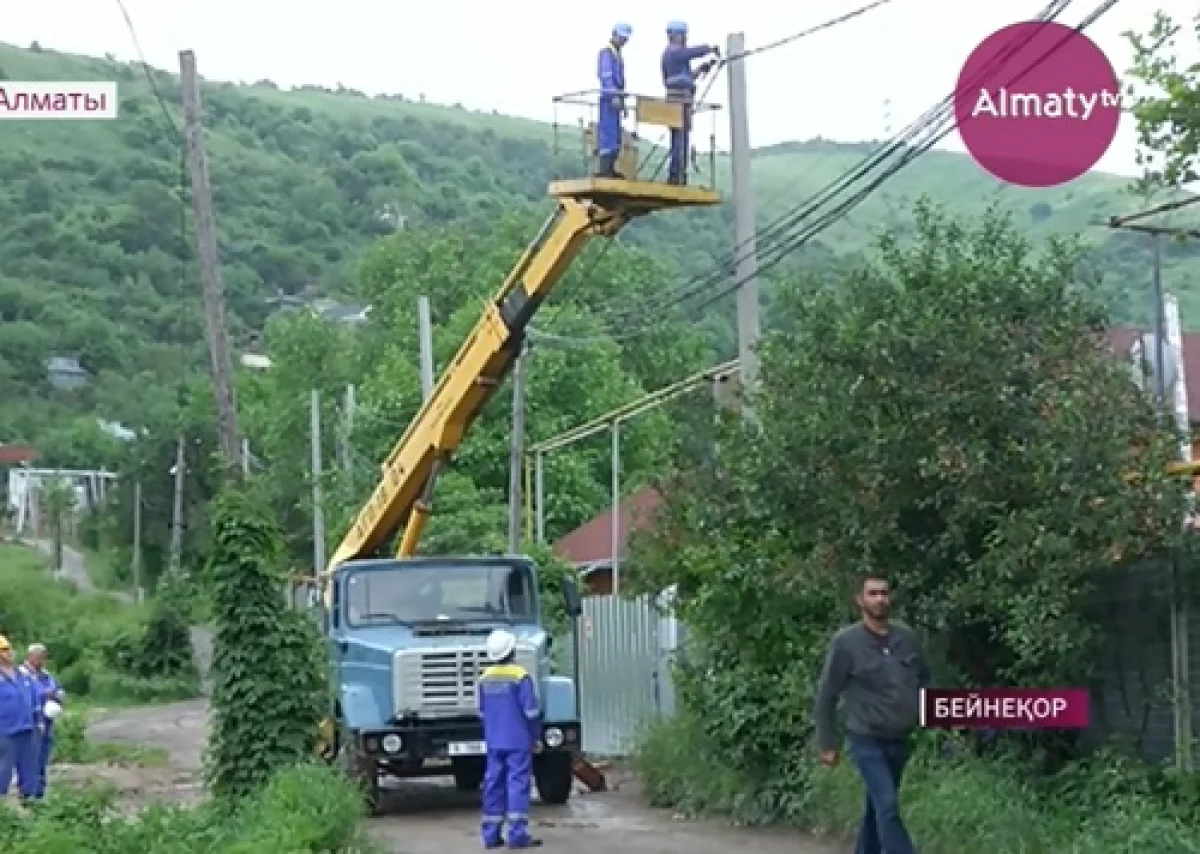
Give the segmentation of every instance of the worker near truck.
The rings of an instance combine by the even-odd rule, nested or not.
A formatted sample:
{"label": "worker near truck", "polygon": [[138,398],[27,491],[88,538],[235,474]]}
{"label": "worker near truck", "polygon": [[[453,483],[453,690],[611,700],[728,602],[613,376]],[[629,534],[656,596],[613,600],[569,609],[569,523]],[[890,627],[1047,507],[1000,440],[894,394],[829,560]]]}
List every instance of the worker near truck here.
{"label": "worker near truck", "polygon": [[836,766],[838,757],[834,715],[839,698],[843,701],[850,756],[864,784],[866,798],[854,854],[914,854],[915,848],[900,815],[898,797],[903,771],[909,757],[911,732],[919,725],[921,689],[929,684],[929,670],[916,633],[899,622],[890,621],[890,591],[888,581],[874,572],[860,577],[855,597],[861,620],[838,631],[830,641],[815,701],[816,740],[820,761],[826,767]]}
{"label": "worker near truck", "polygon": [[[691,47],[687,45],[688,27],[684,21],[672,21],[667,26],[668,43],[662,55],[661,64],[662,77],[668,100],[683,103],[682,125],[671,129],[668,183],[680,185],[687,183],[687,169],[690,151],[690,134],[696,87],[696,79],[710,71],[719,57],[720,52],[718,47],[707,45]],[[694,71],[691,66],[693,61],[710,55],[714,57]]]}
{"label": "worker near truck", "polygon": [[64,692],[53,676],[45,668],[47,650],[44,644],[34,643],[28,647],[25,660],[20,669],[33,684],[36,692],[34,709],[36,741],[36,776],[34,797],[43,798],[45,793],[48,766],[53,747],[54,733],[54,723],[61,710]]}
{"label": "worker near truck", "polygon": [[528,827],[533,754],[540,740],[540,712],[531,675],[514,662],[517,640],[511,631],[499,629],[490,634],[486,642],[486,654],[492,664],[483,671],[477,684],[477,702],[482,721],[486,755],[486,763],[482,789],[482,839],[485,848],[525,848],[540,847],[543,841],[530,836]]}
{"label": "worker near truck", "polygon": [[616,173],[616,163],[620,153],[622,138],[622,119],[625,113],[625,78],[623,57],[621,51],[631,36],[632,28],[628,23],[618,23],[613,27],[609,43],[599,52],[597,70],[600,86],[596,135],[596,152],[597,158],[596,177],[620,178]]}

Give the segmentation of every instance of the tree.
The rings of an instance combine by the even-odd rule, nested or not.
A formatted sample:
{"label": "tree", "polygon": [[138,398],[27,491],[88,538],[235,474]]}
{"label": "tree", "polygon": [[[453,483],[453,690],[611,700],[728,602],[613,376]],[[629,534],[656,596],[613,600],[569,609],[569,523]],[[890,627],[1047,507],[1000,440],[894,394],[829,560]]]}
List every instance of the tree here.
{"label": "tree", "polygon": [[54,569],[57,573],[63,570],[63,555],[65,530],[69,515],[73,512],[75,503],[75,493],[69,482],[60,478],[54,478],[45,484],[42,490],[42,497],[52,537]]}
{"label": "tree", "polygon": [[809,726],[813,680],[829,633],[849,618],[853,579],[861,569],[882,572],[897,585],[905,619],[926,634],[942,680],[967,684],[1086,684],[1096,662],[1100,597],[1114,567],[1176,547],[1183,489],[1162,474],[1176,438],[1162,431],[1124,366],[1099,339],[1103,319],[1076,278],[1077,249],[1057,242],[1036,257],[1007,218],[992,214],[970,225],[922,207],[911,247],[884,238],[875,259],[822,288],[794,282],[776,305],[791,333],[768,333],[763,342],[758,428],[735,423],[724,426],[716,466],[691,462],[671,479],[656,531],[636,542],[630,582],[648,593],[677,583],[680,614],[699,639],[680,688],[687,704],[700,711],[726,762],[776,787],[804,773],[801,746]]}
{"label": "tree", "polygon": [[1163,11],[1158,11],[1148,32],[1126,34],[1135,55],[1129,74],[1134,81],[1126,92],[1134,98],[1133,109],[1139,137],[1139,162],[1152,182],[1175,187],[1195,181],[1198,177],[1197,160],[1200,150],[1200,68],[1195,64],[1181,65],[1177,54],[1179,41],[1182,36],[1194,44],[1200,39],[1200,18],[1194,19],[1188,27],[1177,23]]}

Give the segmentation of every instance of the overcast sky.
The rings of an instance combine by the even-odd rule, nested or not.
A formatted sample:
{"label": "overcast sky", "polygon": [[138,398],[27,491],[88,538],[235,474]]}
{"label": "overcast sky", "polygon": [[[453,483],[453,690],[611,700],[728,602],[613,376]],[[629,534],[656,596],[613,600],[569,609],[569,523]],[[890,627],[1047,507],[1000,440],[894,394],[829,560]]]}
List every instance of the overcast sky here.
{"label": "overcast sky", "polygon": [[[333,3],[274,0],[124,0],[150,64],[177,70],[179,49],[195,49],[201,74],[212,79],[250,81],[267,78],[285,86],[310,83],[401,94],[550,121],[553,94],[594,87],[594,59],[616,20],[628,21],[635,30],[626,54],[630,90],[657,94],[660,87],[657,65],[666,20],[682,16],[691,26],[693,43],[724,40],[729,31],[744,31],[748,47],[764,44],[866,4],[866,0],[739,0],[640,0],[588,6],[556,0],[396,2],[385,0],[339,0]],[[759,145],[818,136],[843,141],[877,139],[908,124],[953,89],[959,68],[973,47],[996,28],[1035,16],[1046,0],[899,0],[849,23],[754,58],[748,65],[752,143]],[[25,45],[36,40],[49,49],[136,59],[132,38],[115,0],[4,0],[2,41]],[[1148,28],[1157,7],[1185,21],[1196,12],[1194,0],[1124,0],[1088,31],[1122,74],[1130,62],[1122,31]],[[1133,124],[1127,119],[1099,169],[1135,175]],[[1075,25],[1099,0],[1078,0],[1060,20]],[[945,145],[961,150],[955,136]]]}

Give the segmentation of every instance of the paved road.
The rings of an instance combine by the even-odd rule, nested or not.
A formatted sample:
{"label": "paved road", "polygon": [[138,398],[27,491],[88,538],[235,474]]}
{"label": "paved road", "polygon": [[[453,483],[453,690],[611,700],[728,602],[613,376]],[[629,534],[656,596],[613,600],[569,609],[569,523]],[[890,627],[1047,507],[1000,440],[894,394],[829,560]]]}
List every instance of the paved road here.
{"label": "paved road", "polygon": [[[820,844],[791,833],[755,832],[716,824],[681,821],[668,812],[649,809],[639,803],[631,783],[609,793],[576,795],[567,806],[554,808],[534,806],[535,832],[545,839],[549,848],[586,854],[716,854],[831,854],[848,849]],[[186,801],[199,797],[198,780],[206,720],[206,704],[202,699],[165,706],[115,710],[100,714],[88,731],[93,739],[162,747],[170,753],[170,768],[146,770],[144,779],[126,777],[112,781],[139,800],[167,797]],[[390,851],[399,854],[476,854],[481,848],[477,834],[478,798],[457,793],[448,781],[422,781],[403,784],[387,794],[384,815],[370,820],[371,835]]]}
{"label": "paved road", "polygon": [[[64,545],[63,550],[63,565],[60,577],[72,583],[79,591],[90,593],[99,592],[95,586],[87,570],[84,555],[74,548]],[[26,540],[25,543],[39,550],[53,561],[54,553],[53,541],[48,539]],[[130,593],[123,591],[103,591],[123,602],[132,603],[134,598]]]}

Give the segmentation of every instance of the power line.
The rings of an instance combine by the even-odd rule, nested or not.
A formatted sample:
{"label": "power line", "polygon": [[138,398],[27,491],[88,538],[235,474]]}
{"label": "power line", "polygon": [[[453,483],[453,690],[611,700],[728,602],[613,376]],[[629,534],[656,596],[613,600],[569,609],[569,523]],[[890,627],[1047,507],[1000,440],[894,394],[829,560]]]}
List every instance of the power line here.
{"label": "power line", "polygon": [[[812,35],[830,29],[854,19],[868,12],[896,1],[894,0],[874,0],[876,1],[771,43],[730,57],[723,58],[711,72],[707,84],[698,98],[694,99],[697,105],[703,105],[725,66],[731,61],[740,60],[790,44]],[[584,281],[588,281],[611,246],[612,240],[603,245],[584,275]],[[664,150],[654,173],[649,180],[655,180],[669,157],[669,150]],[[561,304],[544,325],[549,328],[561,314],[563,309]],[[544,338],[554,339],[560,337],[548,332],[541,332],[530,327],[529,331]],[[643,168],[657,149],[664,147],[660,144],[651,149],[641,166]],[[798,181],[800,177],[789,183],[787,190]]]}
{"label": "power line", "polygon": [[[838,220],[902,168],[933,147],[957,126],[952,120],[949,125],[934,131],[918,146],[907,151],[901,161],[889,168],[865,187],[824,215],[813,225],[792,237],[786,244],[778,244],[774,256],[764,264],[760,265],[760,270],[769,269]],[[1007,82],[1006,86],[1013,85],[1065,45],[1072,35],[1080,33],[1113,8],[1120,0],[1104,0],[1074,30],[1015,77]],[[735,283],[719,291],[695,308],[702,310],[735,290],[740,283]],[[1060,13],[1072,0],[1066,0],[1056,14]]]}
{"label": "power line", "polygon": [[[828,227],[888,178],[929,149],[953,129],[953,93],[913,123],[904,131],[816,194],[798,205],[758,232],[760,254],[774,254],[764,269],[769,269]],[[614,337],[619,340],[641,334],[643,330],[629,326],[637,323],[632,316],[640,315],[643,328],[651,317],[660,317],[663,313],[704,292],[733,273],[740,247],[735,247],[732,258],[727,257],[718,262],[709,273],[694,277],[680,286],[625,309],[610,313],[607,325],[610,332],[619,326],[625,330]],[[898,153],[903,152],[899,163],[885,169],[885,174],[853,198],[818,218],[816,227],[805,227],[806,221],[822,207]],[[1057,0],[1048,5],[1037,18],[1044,25],[1062,13],[1072,0]],[[1003,62],[1031,40],[1032,35],[1019,45],[1014,42],[979,76],[994,74],[993,66]],[[714,299],[704,300],[703,307],[733,291],[740,282],[721,290]],[[1117,0],[1100,6],[1092,19],[1107,11]],[[949,120],[950,126],[938,134],[937,127]],[[1082,23],[1080,28],[1091,24],[1090,20]]]}
{"label": "power line", "polygon": [[790,44],[803,38],[850,21],[870,11],[890,4],[896,0],[875,0],[875,1],[830,20],[761,46],[747,50],[738,55],[725,58],[722,64],[767,52]]}

